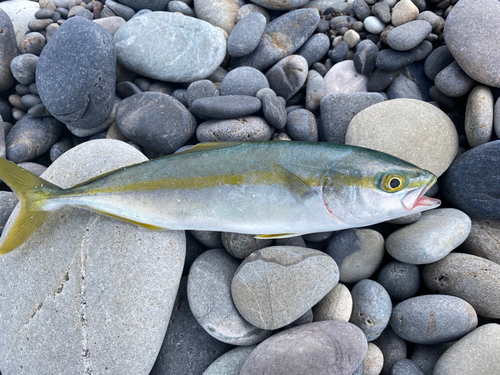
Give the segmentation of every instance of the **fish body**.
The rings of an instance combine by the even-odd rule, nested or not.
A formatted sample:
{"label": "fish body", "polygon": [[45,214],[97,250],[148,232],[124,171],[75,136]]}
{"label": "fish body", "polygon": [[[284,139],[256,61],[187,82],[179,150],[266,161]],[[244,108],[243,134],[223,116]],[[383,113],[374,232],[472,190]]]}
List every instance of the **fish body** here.
{"label": "fish body", "polygon": [[199,144],[186,151],[117,170],[98,177],[68,189],[61,189],[4,160],[0,160],[0,176],[20,197],[22,209],[20,214],[0,245],[0,253],[11,251],[30,236],[52,211],[66,205],[88,209],[153,229],[226,231],[251,234],[273,238],[371,225],[383,221],[437,207],[440,201],[422,196],[437,179],[433,174],[389,155],[375,151],[351,146],[312,142],[238,142]]}

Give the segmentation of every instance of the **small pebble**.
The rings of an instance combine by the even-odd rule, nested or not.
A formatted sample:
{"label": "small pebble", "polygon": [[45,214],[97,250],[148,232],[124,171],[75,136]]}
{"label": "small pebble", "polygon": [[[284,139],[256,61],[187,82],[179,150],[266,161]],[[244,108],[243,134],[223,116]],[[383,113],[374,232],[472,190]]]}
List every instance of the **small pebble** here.
{"label": "small pebble", "polygon": [[324,80],[321,74],[314,70],[309,70],[308,75],[306,82],[306,109],[313,111],[319,108],[321,100],[324,96],[325,89]]}
{"label": "small pebble", "polygon": [[476,85],[468,95],[466,106],[465,123],[465,132],[468,142],[471,147],[475,147],[486,143],[490,140],[493,130],[493,116],[494,100],[492,92],[489,87],[482,85]]}
{"label": "small pebble", "polygon": [[377,282],[381,284],[386,290],[393,301],[402,301],[412,297],[418,292],[421,284],[420,272],[417,266],[413,264],[404,263],[399,261],[392,261],[381,269],[377,278]]}
{"label": "small pebble", "polygon": [[396,99],[404,98],[409,99],[422,100],[422,96],[417,85],[415,81],[409,78],[402,74],[395,76],[392,82],[386,90],[387,97],[389,100]]}
{"label": "small pebble", "polygon": [[356,18],[360,20],[360,21],[364,21],[367,17],[371,16],[371,10],[367,3],[363,0],[354,0],[353,3],[353,10],[356,16]]}
{"label": "small pebble", "polygon": [[210,81],[205,79],[206,80],[199,80],[194,82],[189,85],[187,89],[186,96],[187,102],[189,107],[191,107],[194,101],[201,98],[218,96],[218,91],[214,83]]}
{"label": "small pebble", "polygon": [[267,141],[271,139],[274,131],[264,118],[256,116],[247,116],[242,118],[223,120],[211,120],[201,123],[196,129],[196,137],[201,142],[230,141]]}
{"label": "small pebble", "polygon": [[203,373],[202,375],[222,375],[239,374],[245,362],[251,353],[255,348],[255,346],[246,346],[242,347],[237,347],[225,353],[214,361]]}
{"label": "small pebble", "polygon": [[383,2],[378,2],[373,5],[372,8],[372,14],[378,18],[380,20],[385,23],[387,23],[391,22],[391,14],[389,5],[385,2],[381,1]]}
{"label": "small pebble", "polygon": [[434,82],[437,88],[444,94],[450,97],[460,97],[467,94],[475,85],[477,83],[467,75],[460,67],[456,61],[454,61],[449,65],[438,73],[434,78]]}
{"label": "small pebble", "polygon": [[246,95],[255,96],[258,91],[263,88],[269,88],[269,83],[265,75],[257,69],[250,67],[241,67],[232,70],[225,76],[221,83],[220,92],[221,90],[221,95]]}
{"label": "small pebble", "polygon": [[39,56],[46,43],[45,37],[41,34],[37,32],[33,32],[28,34],[24,37],[19,45],[19,52],[22,54],[30,53]]}
{"label": "small pebble", "polygon": [[392,49],[399,51],[407,51],[419,45],[432,31],[432,26],[426,21],[418,20],[408,22],[389,31],[387,35],[387,42]]}
{"label": "small pebble", "polygon": [[357,71],[352,60],[348,60],[335,64],[324,77],[325,83],[325,95],[342,93],[347,94],[357,92],[367,92],[367,87],[368,77],[360,74]]}
{"label": "small pebble", "polygon": [[313,308],[314,321],[333,320],[338,320],[348,322],[352,312],[352,306],[353,304],[351,294],[348,288],[343,283],[338,283],[335,287],[322,298]]}
{"label": "small pebble", "polygon": [[366,76],[370,76],[375,68],[375,63],[377,55],[379,51],[376,45],[371,41],[366,39],[357,44],[356,51],[353,57],[353,62],[357,72],[361,74]]}
{"label": "small pebble", "polygon": [[286,130],[287,132],[293,140],[302,141],[318,142],[318,130],[316,120],[316,118],[313,113],[306,109],[300,109],[289,112],[287,118]]}
{"label": "small pebble", "polygon": [[384,359],[383,355],[380,349],[376,345],[369,341],[367,353],[363,361],[362,366],[362,375],[379,375],[382,371]]}
{"label": "small pebble", "polygon": [[10,66],[12,74],[17,81],[24,85],[28,85],[35,81],[35,75],[38,58],[36,55],[27,53],[27,54],[20,55],[14,58],[11,63]]}
{"label": "small pebble", "polygon": [[328,56],[330,60],[334,63],[337,63],[346,60],[348,52],[349,52],[349,48],[348,44],[344,41],[342,40],[334,46],[334,48],[328,52]]}
{"label": "small pebble", "polygon": [[268,123],[277,129],[282,129],[286,126],[287,118],[287,113],[284,102],[280,100],[278,96],[270,89],[271,93],[264,93],[261,98],[263,114]]}
{"label": "small pebble", "polygon": [[415,20],[419,14],[419,10],[412,0],[402,0],[397,2],[392,11],[392,16],[391,21],[394,26],[399,26],[411,21]]}
{"label": "small pebble", "polygon": [[386,26],[381,20],[374,16],[368,16],[368,17],[364,19],[363,23],[366,30],[371,33],[374,34],[378,35],[379,34],[384,30]]}
{"label": "small pebble", "polygon": [[258,111],[261,107],[261,101],[253,96],[241,95],[227,95],[223,96],[213,96],[200,98],[192,102],[191,107],[197,114],[200,114],[209,118],[224,119],[228,119],[250,115]]}
{"label": "small pebble", "polygon": [[313,35],[306,41],[302,47],[297,50],[296,54],[301,56],[305,58],[309,67],[317,62],[321,62],[325,56],[328,52],[330,45],[330,41],[327,35],[323,33],[319,33]]}

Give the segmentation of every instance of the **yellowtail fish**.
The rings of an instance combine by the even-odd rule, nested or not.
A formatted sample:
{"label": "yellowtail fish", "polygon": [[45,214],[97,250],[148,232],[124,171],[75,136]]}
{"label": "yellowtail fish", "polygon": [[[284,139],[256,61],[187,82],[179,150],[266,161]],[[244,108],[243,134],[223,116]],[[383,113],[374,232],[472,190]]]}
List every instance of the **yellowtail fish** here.
{"label": "yellowtail fish", "polygon": [[65,205],[83,208],[114,217],[152,229],[221,231],[254,234],[261,238],[281,238],[311,233],[365,226],[437,207],[441,201],[423,195],[437,180],[433,174],[392,156],[372,150],[344,145],[310,142],[230,142],[226,143],[202,143],[182,152],[113,171],[68,189],[62,189],[38,177],[9,161],[0,158],[0,178],[19,196],[21,207],[20,212],[10,229],[4,233],[0,247],[0,253],[5,254],[22,244],[47,218],[51,212]]}

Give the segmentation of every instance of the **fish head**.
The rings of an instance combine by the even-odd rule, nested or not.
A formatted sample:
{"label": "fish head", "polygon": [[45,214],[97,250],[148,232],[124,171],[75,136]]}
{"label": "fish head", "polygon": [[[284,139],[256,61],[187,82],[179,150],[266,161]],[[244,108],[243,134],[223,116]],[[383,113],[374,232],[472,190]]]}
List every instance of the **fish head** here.
{"label": "fish head", "polygon": [[399,159],[377,151],[367,150],[354,155],[354,159],[345,161],[334,166],[325,176],[322,188],[324,204],[329,213],[337,220],[343,222],[347,227],[365,226],[432,209],[437,207],[442,203],[438,200],[424,195],[437,181],[437,177],[432,173]]}

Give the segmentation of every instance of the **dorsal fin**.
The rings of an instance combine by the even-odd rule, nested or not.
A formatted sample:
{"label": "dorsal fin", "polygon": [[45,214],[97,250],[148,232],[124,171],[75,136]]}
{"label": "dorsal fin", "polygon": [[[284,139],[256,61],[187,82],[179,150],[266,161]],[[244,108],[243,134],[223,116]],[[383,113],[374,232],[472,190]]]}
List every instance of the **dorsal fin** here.
{"label": "dorsal fin", "polygon": [[243,144],[246,142],[208,142],[204,143],[199,143],[188,149],[168,156],[173,157],[180,155],[191,153],[207,151],[222,149],[238,146]]}

